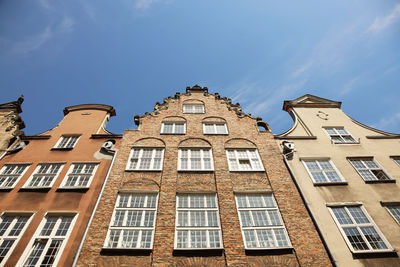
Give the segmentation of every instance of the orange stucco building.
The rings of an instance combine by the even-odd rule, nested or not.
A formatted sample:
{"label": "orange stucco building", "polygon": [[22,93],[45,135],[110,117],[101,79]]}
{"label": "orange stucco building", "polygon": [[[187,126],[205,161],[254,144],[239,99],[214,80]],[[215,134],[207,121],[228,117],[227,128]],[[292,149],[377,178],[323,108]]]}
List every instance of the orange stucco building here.
{"label": "orange stucco building", "polygon": [[105,129],[106,124],[111,116],[116,115],[113,107],[107,105],[91,104],[69,106],[64,109],[64,117],[58,125],[49,131],[33,136],[22,136],[22,141],[0,159],[0,230],[1,234],[0,247],[0,266],[71,266],[77,253],[91,216],[103,187],[114,156],[114,147],[121,135],[112,134]]}

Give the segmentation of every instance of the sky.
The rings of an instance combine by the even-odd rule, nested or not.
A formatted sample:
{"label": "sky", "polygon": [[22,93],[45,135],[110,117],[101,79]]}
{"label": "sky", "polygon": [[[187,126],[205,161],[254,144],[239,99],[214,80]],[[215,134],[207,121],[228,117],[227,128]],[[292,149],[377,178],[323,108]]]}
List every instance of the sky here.
{"label": "sky", "polygon": [[155,103],[197,84],[241,104],[244,112],[260,117],[270,125],[274,134],[279,134],[289,129],[294,122],[282,108],[283,102],[308,94],[343,102],[342,109],[351,117],[367,125],[393,133],[400,133],[400,1],[382,0],[291,1],[241,0],[200,1],[182,0],[0,0],[0,103],[15,101],[22,93],[25,97],[22,116],[26,126],[24,130],[27,135],[38,134],[54,127],[63,118],[63,107],[80,104],[93,103],[113,105],[118,115],[110,120],[107,129],[115,133],[123,133],[125,129],[135,128],[133,117],[153,110]]}

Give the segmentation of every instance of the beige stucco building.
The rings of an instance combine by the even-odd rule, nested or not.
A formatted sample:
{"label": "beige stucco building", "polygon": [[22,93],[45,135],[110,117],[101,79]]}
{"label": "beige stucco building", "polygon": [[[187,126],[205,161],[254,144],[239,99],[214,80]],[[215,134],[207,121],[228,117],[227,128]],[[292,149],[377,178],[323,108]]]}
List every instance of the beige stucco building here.
{"label": "beige stucco building", "polygon": [[324,240],[333,261],[338,266],[400,266],[400,261],[397,252],[400,248],[400,135],[387,133],[367,126],[347,116],[341,109],[341,102],[333,101],[310,95],[305,95],[294,100],[284,102],[283,109],[291,115],[294,121],[293,127],[285,133],[274,136],[286,157],[285,160],[315,222]]}

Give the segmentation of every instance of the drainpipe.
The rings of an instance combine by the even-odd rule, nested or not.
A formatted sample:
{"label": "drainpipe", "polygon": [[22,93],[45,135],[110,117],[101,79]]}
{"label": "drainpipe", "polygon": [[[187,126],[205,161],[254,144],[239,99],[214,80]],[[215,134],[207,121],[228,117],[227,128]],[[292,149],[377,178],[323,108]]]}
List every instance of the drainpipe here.
{"label": "drainpipe", "polygon": [[110,172],[114,163],[117,153],[117,151],[114,151],[114,153],[112,161],[107,173],[105,180],[103,184],[100,192],[96,202],[94,208],[83,236],[73,262],[72,267],[75,267],[81,251],[88,232],[93,219],[99,203],[102,195],[103,193],[109,177]]}
{"label": "drainpipe", "polygon": [[294,150],[290,152],[282,155],[286,166],[288,169],[291,176],[302,199],[305,204],[305,206],[316,228],[322,242],[325,248],[333,266],[337,267],[337,265],[336,261],[329,248],[323,236],[320,228],[311,209],[310,209],[309,205],[304,196],[301,190],[290,166],[286,158],[287,154],[294,153]]}

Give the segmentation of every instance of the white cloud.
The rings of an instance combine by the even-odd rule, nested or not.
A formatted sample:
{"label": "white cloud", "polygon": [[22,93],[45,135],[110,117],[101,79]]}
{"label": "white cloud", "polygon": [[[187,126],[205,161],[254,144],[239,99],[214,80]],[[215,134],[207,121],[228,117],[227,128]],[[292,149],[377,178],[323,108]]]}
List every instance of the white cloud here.
{"label": "white cloud", "polygon": [[134,7],[137,9],[143,9],[141,10],[147,9],[153,4],[159,1],[160,0],[136,0],[134,3]]}
{"label": "white cloud", "polygon": [[40,33],[31,36],[25,40],[16,42],[17,43],[12,44],[12,52],[19,54],[27,54],[40,48],[41,47],[52,38],[53,34],[53,33],[50,27],[48,26]]}
{"label": "white cloud", "polygon": [[314,62],[310,61],[306,63],[301,66],[291,74],[292,78],[295,78],[299,76],[307,71],[312,67],[313,63]]}
{"label": "white cloud", "polygon": [[396,4],[389,14],[383,17],[377,17],[373,23],[371,24],[367,30],[367,32],[376,33],[377,33],[383,30],[392,24],[397,20],[400,18],[400,4]]}
{"label": "white cloud", "polygon": [[60,25],[60,30],[63,32],[69,32],[73,31],[73,28],[75,24],[75,21],[70,17],[64,17],[64,18]]}
{"label": "white cloud", "polygon": [[41,6],[46,9],[50,9],[51,8],[50,4],[48,0],[40,0],[38,1]]}
{"label": "white cloud", "polygon": [[353,78],[344,85],[341,89],[339,93],[339,96],[342,96],[349,93],[355,89],[356,87],[355,85],[360,81],[362,80],[363,75],[359,75]]}
{"label": "white cloud", "polygon": [[399,129],[400,127],[400,112],[397,113],[390,117],[385,117],[381,118],[378,122],[372,125],[372,127],[379,129],[384,129],[382,130],[389,129],[395,129],[393,128]]}

